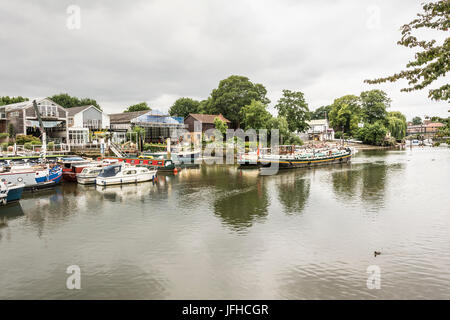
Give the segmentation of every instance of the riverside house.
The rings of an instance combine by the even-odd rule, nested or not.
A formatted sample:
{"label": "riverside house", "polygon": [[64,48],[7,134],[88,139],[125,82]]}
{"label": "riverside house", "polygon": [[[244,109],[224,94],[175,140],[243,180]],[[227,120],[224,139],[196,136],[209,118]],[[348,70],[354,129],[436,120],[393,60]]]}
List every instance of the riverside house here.
{"label": "riverside house", "polygon": [[[40,136],[39,123],[33,104],[32,99],[28,101],[1,106],[0,111],[0,128],[3,132],[7,132],[9,124],[12,124],[15,134],[19,134]],[[42,98],[38,99],[35,99],[39,109],[45,130],[47,134],[47,140],[56,142],[57,143],[67,143],[68,139],[67,120],[67,110],[53,101],[47,98]]]}
{"label": "riverside house", "polygon": [[89,142],[89,131],[96,131],[104,129],[109,129],[110,125],[110,119],[109,115],[103,112],[92,105],[87,105],[85,106],[74,107],[67,109],[68,113],[68,131],[69,143],[72,145],[81,145],[85,144]]}
{"label": "riverside house", "polygon": [[[191,113],[185,118],[184,122],[189,133],[188,133],[186,138],[191,140],[193,142],[197,142],[201,141],[202,135],[206,131],[210,129],[215,129],[214,121],[216,117],[217,117],[226,123],[230,128],[231,122],[227,119],[221,114],[217,115],[211,114],[195,114]],[[210,138],[209,136],[205,138]]]}

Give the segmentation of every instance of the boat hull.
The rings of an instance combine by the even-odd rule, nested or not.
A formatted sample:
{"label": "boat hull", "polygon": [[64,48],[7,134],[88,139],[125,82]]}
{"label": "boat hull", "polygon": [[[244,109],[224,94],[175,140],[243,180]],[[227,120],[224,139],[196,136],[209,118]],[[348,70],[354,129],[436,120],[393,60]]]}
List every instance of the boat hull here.
{"label": "boat hull", "polygon": [[123,177],[111,177],[105,178],[97,177],[95,180],[97,185],[103,186],[114,185],[123,184],[136,183],[150,181],[154,180],[156,177],[156,172],[150,172],[148,173],[135,175],[131,176]]}
{"label": "boat hull", "polygon": [[38,189],[51,187],[57,184],[61,181],[62,175],[62,170],[59,166],[55,168],[51,169],[47,173],[45,170],[39,171],[14,172],[0,173],[0,179],[13,184],[22,183],[25,185],[24,190],[34,190]]}
{"label": "boat hull", "polygon": [[86,176],[78,175],[77,178],[77,182],[80,184],[86,185],[89,184],[95,184],[97,176]]}
{"label": "boat hull", "polygon": [[8,193],[6,198],[8,203],[19,201],[21,199],[24,188],[24,185],[19,185],[21,186],[10,186],[8,189]]}

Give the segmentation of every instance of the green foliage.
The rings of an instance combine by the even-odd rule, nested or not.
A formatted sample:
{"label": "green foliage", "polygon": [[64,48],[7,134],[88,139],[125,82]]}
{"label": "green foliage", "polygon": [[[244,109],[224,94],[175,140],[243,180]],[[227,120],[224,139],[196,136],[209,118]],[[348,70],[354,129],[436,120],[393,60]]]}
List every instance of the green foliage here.
{"label": "green foliage", "polygon": [[303,142],[300,137],[294,134],[290,134],[289,136],[284,143],[284,144],[289,145],[295,145],[299,146],[303,145]]}
{"label": "green foliage", "polygon": [[389,112],[386,119],[386,126],[389,131],[393,137],[397,140],[402,140],[406,135],[407,128],[406,117],[398,111],[393,111],[395,112]]}
{"label": "green foliage", "polygon": [[412,124],[415,125],[420,125],[422,124],[422,120],[421,117],[417,116],[412,119]]}
{"label": "green foliage", "polygon": [[245,130],[252,129],[258,130],[261,129],[266,129],[269,121],[273,116],[267,111],[267,106],[260,101],[252,100],[250,104],[245,106],[241,109],[240,114],[241,121],[245,129]]}
{"label": "green foliage", "polygon": [[150,111],[151,109],[147,104],[146,102],[142,102],[137,104],[129,106],[126,110],[122,111],[125,112],[123,113],[128,112],[144,111],[146,110]]}
{"label": "green foliage", "polygon": [[335,139],[341,139],[343,136],[343,132],[341,131],[336,131],[334,135]]}
{"label": "green foliage", "polygon": [[285,117],[281,116],[278,117],[272,117],[269,121],[267,127],[268,130],[271,130],[275,129],[279,130],[279,134],[282,141],[290,135],[288,123]]}
{"label": "green foliage", "polygon": [[30,150],[32,149],[32,143],[31,142],[27,142],[24,144],[24,148]]}
{"label": "green foliage", "polygon": [[359,129],[357,135],[360,140],[367,144],[378,145],[380,146],[383,145],[385,138],[388,132],[388,130],[386,129],[381,121],[379,121],[373,124],[369,124],[367,123],[364,127]]}
{"label": "green foliage", "polygon": [[52,140],[51,143],[50,141],[47,145],[47,148],[52,149],[54,148],[55,144]]}
{"label": "green foliage", "polygon": [[1,143],[1,147],[2,151],[7,151],[8,147],[8,143],[4,142],[5,143]]}
{"label": "green foliage", "polygon": [[221,114],[233,123],[237,127],[241,126],[240,112],[243,107],[251,104],[252,100],[259,101],[266,105],[271,102],[266,96],[267,92],[265,88],[262,84],[253,84],[247,77],[235,75],[233,75],[223,80],[221,80],[217,89],[213,89],[208,99],[201,102],[199,108],[202,113],[217,114]]}
{"label": "green foliage", "polygon": [[96,107],[97,109],[102,110],[96,100],[89,98],[84,98],[80,99],[76,97],[68,95],[67,93],[63,93],[55,95],[54,95],[48,98],[51,100],[65,108],[69,108],[81,106],[92,105]]}
{"label": "green foliage", "polygon": [[172,116],[178,116],[186,118],[189,114],[190,113],[199,113],[199,110],[200,102],[196,100],[189,98],[183,97],[185,98],[180,98],[176,100],[169,110],[169,114]]}
{"label": "green foliage", "polygon": [[[423,13],[418,14],[416,18],[409,23],[402,26],[402,37],[398,44],[409,48],[416,48],[421,50],[415,53],[415,60],[411,61],[406,64],[406,70],[388,77],[371,80],[365,80],[365,82],[370,83],[394,82],[400,79],[407,79],[409,87],[401,89],[401,91],[408,92],[425,88],[438,79],[445,76],[450,69],[450,38],[448,34],[450,10],[450,4],[449,0],[441,0],[423,4]],[[411,33],[418,29],[423,29],[421,34],[426,35],[425,30],[431,31],[432,34],[436,34],[436,31],[442,31],[447,36],[441,45],[437,45],[436,40],[420,40]],[[445,83],[441,87],[429,90],[429,98],[436,100],[449,100],[450,96],[450,84]]]}
{"label": "green foliage", "polygon": [[346,133],[353,135],[358,131],[358,125],[361,120],[361,115],[362,111],[360,105],[360,98],[356,96],[352,95],[347,95],[340,98],[334,100],[333,104],[331,106],[331,110],[329,114],[330,125],[334,128],[335,131],[343,131]]}
{"label": "green foliage", "polygon": [[227,123],[219,118],[220,117],[215,117],[214,122],[215,129],[216,129],[223,134],[226,134],[228,127]]}
{"label": "green foliage", "polygon": [[278,101],[275,107],[278,111],[278,115],[285,117],[288,123],[289,130],[293,132],[295,131],[302,132],[308,128],[307,119],[308,121],[310,116],[308,106],[305,100],[302,92],[298,92],[287,90],[283,90],[283,95]]}
{"label": "green foliage", "polygon": [[9,123],[8,126],[8,133],[10,138],[14,138],[15,134],[15,129],[13,124],[11,123]]}
{"label": "green foliage", "polygon": [[363,120],[368,123],[372,124],[378,121],[386,119],[387,112],[386,110],[390,105],[391,100],[390,100],[385,92],[381,90],[375,90],[367,91],[360,93],[360,98],[363,115]]}
{"label": "green foliage", "polygon": [[19,96],[15,97],[3,96],[1,97],[0,98],[0,106],[16,103],[27,101],[30,99]]}
{"label": "green foliage", "polygon": [[315,120],[327,118],[331,110],[332,106],[333,105],[329,105],[327,106],[322,106],[311,112],[311,120]]}
{"label": "green foliage", "polygon": [[27,143],[31,144],[32,143],[34,142],[34,144],[41,144],[41,140],[38,138],[34,136],[30,135],[25,135],[21,134],[23,135],[17,135],[16,138],[16,143],[19,145],[24,145]]}
{"label": "green foliage", "polygon": [[7,133],[0,133],[0,139],[7,138],[5,137],[9,137],[9,134]]}

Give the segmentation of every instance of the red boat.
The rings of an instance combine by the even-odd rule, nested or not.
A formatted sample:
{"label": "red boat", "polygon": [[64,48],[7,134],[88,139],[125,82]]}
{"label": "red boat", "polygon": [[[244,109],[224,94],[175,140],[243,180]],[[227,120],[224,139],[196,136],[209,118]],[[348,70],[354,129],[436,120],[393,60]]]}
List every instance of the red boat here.
{"label": "red boat", "polygon": [[72,157],[68,158],[62,158],[61,162],[63,171],[62,176],[63,174],[63,179],[67,181],[72,181],[76,182],[76,175],[82,171],[85,167],[92,165],[92,161],[91,160],[87,160],[80,157]]}

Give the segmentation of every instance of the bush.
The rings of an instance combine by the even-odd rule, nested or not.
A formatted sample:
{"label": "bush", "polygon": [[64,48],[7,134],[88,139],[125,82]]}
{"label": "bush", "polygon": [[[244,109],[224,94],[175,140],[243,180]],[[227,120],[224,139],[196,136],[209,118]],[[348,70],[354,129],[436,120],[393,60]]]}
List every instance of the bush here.
{"label": "bush", "polygon": [[32,143],[31,142],[27,142],[25,143],[24,144],[24,148],[30,150],[32,149]]}
{"label": "bush", "polygon": [[433,145],[433,146],[438,147],[440,144],[440,142],[435,142]]}
{"label": "bush", "polygon": [[9,137],[9,134],[7,133],[0,133],[0,139],[7,138],[5,137]]}
{"label": "bush", "polygon": [[335,139],[341,139],[342,137],[342,131],[336,131],[334,137],[335,135]]}
{"label": "bush", "polygon": [[47,144],[47,148],[52,149],[53,149],[55,144],[53,143],[55,142],[50,142]]}
{"label": "bush", "polygon": [[300,137],[294,134],[291,134],[286,140],[284,143],[284,144],[289,145],[296,145],[300,146],[303,145],[303,142]]}
{"label": "bush", "polygon": [[8,143],[4,142],[6,143],[1,143],[1,145],[2,151],[6,151],[8,147]]}
{"label": "bush", "polygon": [[38,138],[34,136],[30,135],[16,135],[16,143],[19,145],[24,145],[27,143],[32,143],[33,141],[37,143],[34,144],[41,144],[41,140]]}

